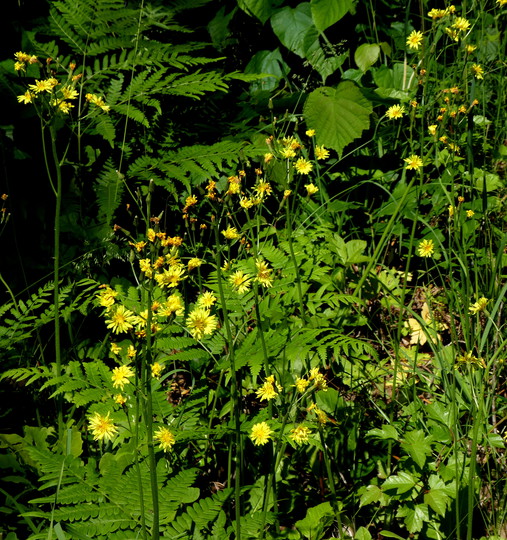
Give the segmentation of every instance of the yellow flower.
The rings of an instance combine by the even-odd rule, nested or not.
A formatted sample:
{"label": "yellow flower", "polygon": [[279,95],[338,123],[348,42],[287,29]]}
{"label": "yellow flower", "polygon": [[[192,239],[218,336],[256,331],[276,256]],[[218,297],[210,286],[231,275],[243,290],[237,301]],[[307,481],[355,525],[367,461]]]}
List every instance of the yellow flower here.
{"label": "yellow flower", "polygon": [[414,154],[403,160],[408,164],[404,167],[408,170],[413,169],[413,170],[417,170],[423,166],[423,164],[422,159],[418,156]]}
{"label": "yellow flower", "polygon": [[500,5],[498,6],[502,6],[507,5],[507,0],[496,0],[496,2]]}
{"label": "yellow flower", "polygon": [[444,17],[447,13],[448,12],[444,9],[436,9],[434,8],[428,12],[428,16],[433,19],[435,20],[436,19]]}
{"label": "yellow flower", "polygon": [[297,391],[301,393],[304,393],[306,389],[310,383],[311,382],[306,379],[302,378],[298,378],[294,386],[295,386]]}
{"label": "yellow flower", "polygon": [[448,209],[449,217],[452,218],[454,216],[455,208],[453,205],[449,205]]}
{"label": "yellow flower", "polygon": [[293,190],[286,189],[288,190],[284,190],[283,197],[285,199],[286,199],[291,195],[292,191]]}
{"label": "yellow flower", "polygon": [[250,289],[251,283],[251,277],[240,270],[236,270],[228,279],[236,293],[242,294]]}
{"label": "yellow flower", "polygon": [[418,255],[422,257],[431,257],[434,252],[434,244],[433,240],[424,239],[419,243],[418,248]]}
{"label": "yellow flower", "polygon": [[469,218],[473,217],[475,214],[476,213],[472,210],[466,210],[466,216]]}
{"label": "yellow flower", "polygon": [[298,445],[308,442],[311,431],[308,427],[301,425],[291,430],[289,437]]}
{"label": "yellow flower", "polygon": [[452,26],[454,28],[460,31],[467,31],[470,26],[470,22],[466,19],[462,17],[457,17],[454,22]]}
{"label": "yellow flower", "polygon": [[124,405],[126,403],[127,399],[126,397],[121,394],[116,394],[114,397],[114,401],[118,404],[120,405]]}
{"label": "yellow flower", "polygon": [[17,61],[21,62],[25,62],[24,63],[29,61],[31,57],[26,53],[19,51],[21,52],[18,52],[14,53],[14,57],[15,57]]}
{"label": "yellow flower", "polygon": [[120,353],[122,349],[117,343],[111,343],[111,345],[110,349],[112,353],[112,354],[116,355]]}
{"label": "yellow flower", "polygon": [[271,153],[265,153],[264,156],[264,161],[265,163],[269,163],[274,157],[275,156]]}
{"label": "yellow flower", "polygon": [[200,267],[203,263],[204,262],[200,259],[195,257],[191,259],[190,259],[187,264],[187,267],[189,271],[193,270],[195,268]]}
{"label": "yellow flower", "polygon": [[273,278],[271,275],[272,270],[268,266],[263,260],[259,259],[256,262],[257,274],[255,280],[260,283],[264,287],[268,288],[272,286],[273,282]]}
{"label": "yellow flower", "polygon": [[107,328],[112,330],[112,332],[117,334],[126,332],[131,329],[132,329],[137,319],[133,312],[124,307],[125,306],[120,305],[110,317],[110,319],[106,319]]}
{"label": "yellow flower", "polygon": [[296,154],[295,150],[289,147],[290,148],[283,148],[280,152],[282,156],[283,157],[288,159],[296,156]]}
{"label": "yellow flower", "polygon": [[439,126],[435,125],[430,125],[429,124],[428,129],[429,134],[433,136],[436,135],[437,127]]}
{"label": "yellow flower", "polygon": [[89,422],[89,427],[92,432],[94,440],[112,440],[118,431],[111,419],[109,417],[110,412],[105,417],[97,412],[90,417]]}
{"label": "yellow flower", "polygon": [[46,80],[37,80],[36,79],[35,84],[32,84],[28,85],[29,89],[38,94],[38,93],[46,91],[47,92],[51,92],[54,86],[53,83],[52,79],[48,79]]}
{"label": "yellow flower", "polygon": [[418,50],[423,40],[423,36],[422,32],[414,30],[411,33],[408,37],[406,42],[407,46],[411,49]]}
{"label": "yellow flower", "polygon": [[99,304],[107,309],[114,305],[115,301],[115,298],[118,294],[118,292],[113,290],[110,286],[102,286],[102,290],[98,294]]}
{"label": "yellow flower", "polygon": [[188,207],[192,206],[197,204],[198,201],[196,196],[192,195],[192,196],[187,197],[185,201],[185,209],[188,209]]}
{"label": "yellow flower", "polygon": [[235,239],[240,237],[240,235],[235,227],[229,226],[228,226],[226,230],[220,232],[222,233],[225,238],[230,240]]}
{"label": "yellow flower", "polygon": [[474,63],[471,68],[472,71],[476,79],[481,80],[483,79],[483,75],[484,73],[483,69],[480,64],[476,64]]}
{"label": "yellow flower", "polygon": [[268,424],[265,422],[261,422],[252,426],[250,437],[254,444],[254,445],[258,446],[263,445],[267,443],[271,437],[272,431]]}
{"label": "yellow flower", "polygon": [[215,303],[217,299],[215,295],[211,292],[210,291],[206,291],[198,298],[197,303],[196,303],[198,307],[201,307],[206,309],[210,309]]}
{"label": "yellow flower", "polygon": [[164,368],[164,365],[163,365],[158,362],[154,362],[151,367],[151,371],[153,379],[154,378],[160,378],[162,372]]}
{"label": "yellow flower", "polygon": [[17,96],[17,99],[19,103],[27,104],[32,103],[34,96],[28,89],[23,95]]}
{"label": "yellow flower", "polygon": [[158,441],[161,449],[165,452],[170,450],[175,443],[175,438],[172,432],[168,428],[164,427],[161,427],[155,432],[153,437],[154,441]]}
{"label": "yellow flower", "polygon": [[398,104],[390,106],[384,115],[389,119],[397,119],[402,118],[405,113],[405,107],[399,104]]}
{"label": "yellow flower", "polygon": [[63,94],[64,99],[77,99],[77,98],[79,94],[75,88],[67,86],[65,86],[61,88],[62,96]]}
{"label": "yellow flower", "polygon": [[296,162],[295,164],[295,168],[298,173],[306,175],[310,173],[313,167],[313,165],[308,161],[303,158],[299,158]]}
{"label": "yellow flower", "polygon": [[475,367],[486,368],[485,362],[483,358],[478,358],[470,351],[465,353],[465,354],[457,357],[456,362],[456,368],[464,364],[469,365],[475,368]]}
{"label": "yellow flower", "polygon": [[134,373],[131,367],[126,365],[122,365],[122,366],[114,368],[112,373],[113,373],[111,378],[113,382],[113,387],[120,387],[121,390],[123,390],[124,386],[130,382],[129,378],[134,376]]}
{"label": "yellow flower", "polygon": [[477,48],[477,46],[472,44],[469,44],[465,46],[465,50],[467,54],[470,54],[474,52]]}
{"label": "yellow flower", "polygon": [[136,349],[131,343],[128,347],[127,352],[127,356],[130,358],[135,358],[137,353]]}
{"label": "yellow flower", "polygon": [[310,196],[318,192],[319,190],[319,188],[312,183],[308,184],[307,184],[303,187],[305,187],[307,191],[307,195]]}
{"label": "yellow flower", "polygon": [[329,152],[324,146],[320,146],[318,144],[315,148],[315,155],[317,160],[323,160],[329,158]]}
{"label": "yellow flower", "polygon": [[139,260],[139,264],[141,272],[145,274],[147,278],[151,278],[153,274],[153,270],[151,266],[151,262],[150,259],[146,258],[145,259],[141,259]]}
{"label": "yellow flower", "polygon": [[258,197],[263,198],[264,196],[272,194],[272,190],[271,185],[267,182],[260,180],[254,188],[254,192],[256,193]]}
{"label": "yellow flower", "polygon": [[251,199],[245,197],[241,197],[240,202],[240,206],[245,209],[248,209],[252,207],[254,203],[253,202]]}
{"label": "yellow flower", "polygon": [[309,129],[305,132],[308,137],[313,137],[315,134],[316,133],[314,129]]}
{"label": "yellow flower", "polygon": [[155,279],[160,287],[163,288],[166,286],[170,288],[173,288],[177,286],[181,280],[185,278],[185,268],[179,265],[175,265],[168,268],[169,269],[164,269],[162,273],[156,275]]}
{"label": "yellow flower", "polygon": [[206,309],[198,307],[191,312],[187,318],[186,323],[190,333],[196,340],[201,340],[206,335],[210,335],[218,327],[218,322],[215,316],[210,314],[210,312]]}
{"label": "yellow flower", "polygon": [[178,316],[183,314],[184,308],[183,303],[181,299],[178,295],[174,294],[167,298],[167,301],[161,307],[158,312],[159,315],[163,317],[169,317],[174,313]]}
{"label": "yellow flower", "polygon": [[479,300],[470,306],[469,309],[470,314],[476,314],[479,312],[484,311],[489,301],[487,298],[483,297],[482,296]]}
{"label": "yellow flower", "polygon": [[318,368],[316,367],[310,370],[309,380],[313,382],[316,389],[326,391],[328,388],[327,383],[323,374],[320,373]]}
{"label": "yellow flower", "polygon": [[255,392],[260,401],[264,400],[268,401],[275,398],[278,395],[273,382],[267,379],[262,386]]}

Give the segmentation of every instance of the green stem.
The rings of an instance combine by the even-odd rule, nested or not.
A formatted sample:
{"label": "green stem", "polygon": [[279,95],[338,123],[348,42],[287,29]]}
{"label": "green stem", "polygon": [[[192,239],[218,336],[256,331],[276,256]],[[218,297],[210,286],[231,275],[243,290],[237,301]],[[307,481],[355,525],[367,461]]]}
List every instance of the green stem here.
{"label": "green stem", "polygon": [[216,249],[215,254],[215,261],[217,272],[217,281],[224,325],[226,334],[231,375],[231,395],[234,418],[235,430],[236,463],[235,476],[235,509],[236,531],[236,540],[241,540],[241,525],[240,521],[241,515],[241,467],[243,462],[242,455],[242,445],[240,429],[240,412],[239,403],[238,382],[235,365],[234,344],[224,292],[221,273],[221,266],[222,266],[220,249],[221,243],[217,221],[214,225]]}
{"label": "green stem", "polygon": [[[62,368],[61,353],[60,314],[60,293],[59,289],[60,273],[60,226],[62,195],[62,177],[61,164],[59,160],[56,145],[56,128],[51,123],[50,127],[51,149],[53,161],[55,167],[56,181],[56,187],[55,194],[56,198],[54,222],[54,266],[53,270],[54,284],[54,327],[55,337],[54,339],[55,349],[56,377],[60,377]],[[63,427],[63,411],[62,395],[57,396],[57,414],[59,431],[61,434]]]}

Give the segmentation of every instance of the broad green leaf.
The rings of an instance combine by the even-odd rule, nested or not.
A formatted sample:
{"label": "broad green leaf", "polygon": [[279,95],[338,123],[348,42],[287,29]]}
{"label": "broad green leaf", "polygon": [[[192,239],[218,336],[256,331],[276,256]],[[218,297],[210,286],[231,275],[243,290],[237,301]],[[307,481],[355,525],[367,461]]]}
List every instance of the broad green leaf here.
{"label": "broad green leaf", "polygon": [[397,475],[393,475],[388,478],[382,485],[382,491],[395,491],[399,495],[407,492],[411,490],[417,484],[417,479],[409,473],[402,471]]}
{"label": "broad green leaf", "polygon": [[356,532],[355,537],[354,535],[354,540],[372,540],[372,537],[368,530],[364,527],[360,527]]}
{"label": "broad green leaf", "polygon": [[394,538],[398,540],[404,540],[406,539],[400,536],[395,533],[389,531],[383,530],[382,531],[381,529],[380,534],[383,537],[390,538]]}
{"label": "broad green leaf", "polygon": [[426,462],[426,458],[431,452],[431,443],[430,445],[431,438],[426,435],[422,430],[416,430],[406,433],[404,440],[401,444],[402,448],[406,451],[420,468],[423,468]]}
{"label": "broad green leaf", "polygon": [[353,8],[354,0],[311,0],[311,11],[314,23],[317,29],[322,32],[337,22]]}
{"label": "broad green leaf", "polygon": [[361,44],[356,50],[354,54],[354,59],[357,66],[364,72],[368,70],[378,59],[380,54],[380,46],[377,44]]}
{"label": "broad green leaf", "polygon": [[424,523],[429,520],[429,515],[428,506],[425,504],[420,504],[415,506],[411,505],[407,505],[400,508],[397,513],[397,517],[404,517],[404,522],[407,528],[410,533],[414,533],[419,532],[422,528]]}
{"label": "broad green leaf", "polygon": [[424,502],[432,508],[438,515],[444,516],[446,511],[448,500],[449,502],[450,498],[444,491],[437,489],[432,489],[424,494]]}
{"label": "broad green leaf", "polygon": [[366,487],[365,492],[361,495],[360,500],[360,507],[364,506],[369,504],[378,502],[382,496],[382,491],[379,486],[375,485],[370,485]]}
{"label": "broad green leaf", "polygon": [[252,15],[259,19],[263,24],[271,17],[276,10],[277,6],[281,4],[281,0],[238,0],[238,6],[249,15]]}
{"label": "broad green leaf", "polygon": [[390,425],[384,425],[381,429],[375,428],[368,431],[366,435],[371,436],[381,439],[390,439],[397,440],[399,439],[399,435],[395,427],[389,424]]}
{"label": "broad green leaf", "polygon": [[339,84],[337,88],[325,87],[318,88],[311,93],[305,103],[303,113],[307,126],[316,130],[317,139],[320,144],[335,150],[341,155],[344,148],[361,135],[363,131],[369,128],[370,123],[369,118],[372,111],[372,104],[351,81],[344,81]]}
{"label": "broad green leaf", "polygon": [[279,79],[287,75],[290,70],[288,66],[284,61],[278,48],[272,51],[266,50],[258,51],[251,59],[245,69],[245,73],[250,74],[267,74],[272,75],[251,83],[250,89],[252,92],[265,91],[271,91],[277,87],[279,83]]}
{"label": "broad green leaf", "polygon": [[[310,4],[306,3],[301,3],[295,8],[286,7],[278,11],[271,19],[271,24],[274,32],[284,46],[304,59],[309,48],[307,34],[309,30],[316,34],[316,30],[311,15]],[[316,40],[310,37],[310,43]]]}
{"label": "broad green leaf", "polygon": [[307,510],[307,516],[304,519],[297,521],[295,525],[298,531],[306,538],[315,538],[321,536],[317,536],[317,532],[332,522],[334,516],[334,512],[329,502],[325,502]]}
{"label": "broad green leaf", "polygon": [[409,65],[398,63],[391,69],[385,66],[381,66],[373,71],[374,82],[378,87],[375,92],[381,97],[401,100],[408,99],[417,87],[417,77],[415,72]]}

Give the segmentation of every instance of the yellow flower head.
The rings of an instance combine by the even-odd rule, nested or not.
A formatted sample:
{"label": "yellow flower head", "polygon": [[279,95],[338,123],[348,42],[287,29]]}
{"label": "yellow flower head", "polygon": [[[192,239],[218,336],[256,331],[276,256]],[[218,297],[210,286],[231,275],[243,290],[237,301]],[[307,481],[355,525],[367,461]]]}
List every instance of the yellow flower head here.
{"label": "yellow flower head", "polygon": [[309,129],[305,132],[308,137],[313,137],[315,134],[316,133],[314,129]]}
{"label": "yellow flower head", "polygon": [[156,275],[155,279],[158,285],[162,288],[166,287],[171,288],[177,287],[180,281],[185,278],[185,268],[181,265],[172,265],[168,269],[164,269],[162,273]]}
{"label": "yellow flower head", "polygon": [[211,335],[218,325],[217,318],[206,309],[201,307],[197,307],[187,316],[186,324],[192,337],[197,340],[201,340],[206,335]]}
{"label": "yellow flower head", "polygon": [[236,239],[240,237],[240,235],[235,227],[229,226],[228,226],[226,230],[222,231],[221,232],[221,233],[225,238],[229,240]]}
{"label": "yellow flower head", "polygon": [[250,437],[254,444],[254,445],[259,446],[263,445],[267,443],[271,437],[272,431],[268,424],[265,422],[261,422],[252,426]]}
{"label": "yellow flower head", "polygon": [[121,394],[116,394],[114,397],[115,404],[116,403],[120,405],[124,405],[126,403],[127,399],[126,397]]}
{"label": "yellow flower head", "polygon": [[165,452],[170,450],[175,443],[175,438],[172,432],[168,428],[164,427],[161,427],[155,432],[153,437],[154,441],[158,441],[161,449]]}
{"label": "yellow flower head", "polygon": [[452,26],[454,28],[458,30],[459,31],[467,31],[470,26],[470,22],[466,19],[462,17],[457,17],[454,22]]}
{"label": "yellow flower head", "polygon": [[324,146],[320,146],[318,144],[315,148],[315,156],[317,160],[323,160],[329,158],[329,152]]}
{"label": "yellow flower head", "polygon": [[399,104],[395,104],[397,105],[393,105],[386,110],[385,116],[389,119],[397,119],[402,118],[405,113],[405,107]]}
{"label": "yellow flower head", "polygon": [[317,367],[310,369],[309,381],[313,381],[314,385],[317,390],[322,390],[326,391],[328,388],[327,383],[323,374],[320,373],[318,368]]}
{"label": "yellow flower head", "polygon": [[482,296],[479,300],[470,306],[469,309],[470,314],[476,314],[480,312],[484,311],[489,301],[487,298],[483,297]]}
{"label": "yellow flower head", "polygon": [[295,164],[295,168],[298,173],[308,175],[312,170],[313,166],[310,162],[303,158],[299,158],[296,162]]}
{"label": "yellow flower head", "polygon": [[436,134],[437,128],[438,126],[434,124],[428,126],[428,131],[430,135],[435,136]]}
{"label": "yellow flower head", "polygon": [[418,156],[414,154],[403,160],[408,164],[404,167],[408,170],[412,170],[410,169],[416,170],[420,169],[423,165],[423,163],[422,159]]}
{"label": "yellow flower head", "polygon": [[118,344],[113,342],[111,345],[110,349],[112,354],[116,355],[120,353],[122,350],[122,349]]}
{"label": "yellow flower head", "polygon": [[274,382],[270,381],[271,380],[266,380],[260,388],[256,390],[256,394],[258,398],[262,401],[268,401],[275,398],[278,394],[275,387]]}
{"label": "yellow flower head", "polygon": [[152,377],[157,379],[160,378],[162,372],[164,368],[164,365],[163,365],[158,362],[154,362],[151,367],[151,369]]}
{"label": "yellow flower head", "polygon": [[242,294],[250,289],[251,285],[251,277],[247,274],[240,270],[237,270],[228,278],[235,292]]}
{"label": "yellow flower head", "polygon": [[89,427],[92,432],[94,440],[112,440],[118,431],[111,419],[109,417],[109,413],[105,416],[101,415],[100,413],[96,412],[90,417],[89,422]]}
{"label": "yellow flower head", "polygon": [[474,211],[469,209],[470,210],[466,210],[466,216],[469,218],[473,217],[475,214],[475,212]]}
{"label": "yellow flower head", "polygon": [[200,267],[203,263],[204,262],[200,259],[195,257],[188,261],[187,266],[188,270],[190,271],[198,267]]}
{"label": "yellow flower head", "polygon": [[296,381],[295,385],[296,389],[299,393],[304,393],[309,385],[310,381],[306,379],[302,378],[298,378]]}
{"label": "yellow flower head", "polygon": [[120,387],[121,390],[123,390],[124,386],[130,382],[129,379],[135,375],[131,367],[126,365],[122,365],[122,366],[114,368],[112,373],[113,373],[111,378],[113,382],[113,387]]}
{"label": "yellow flower head", "polygon": [[197,306],[202,308],[209,309],[214,305],[217,299],[215,295],[211,292],[210,291],[206,291],[200,295],[197,301]]}
{"label": "yellow flower head", "polygon": [[291,430],[289,437],[297,444],[300,445],[304,443],[308,442],[311,431],[307,426],[300,425],[295,428]]}
{"label": "yellow flower head", "polygon": [[419,243],[417,251],[419,256],[424,257],[431,257],[434,252],[434,244],[433,240],[429,239],[424,239]]}
{"label": "yellow flower head", "polygon": [[312,183],[308,184],[307,184],[304,186],[307,191],[307,195],[310,196],[318,192],[319,190],[319,188]]}
{"label": "yellow flower head", "polygon": [[17,99],[19,103],[27,104],[32,103],[34,97],[35,97],[28,89],[23,95],[17,96]]}
{"label": "yellow flower head", "polygon": [[263,198],[268,195],[272,194],[272,189],[271,185],[267,182],[262,180],[259,180],[259,181],[254,188],[254,192],[256,193],[258,197]]}
{"label": "yellow flower head", "polygon": [[257,272],[255,279],[258,282],[264,287],[268,288],[272,286],[273,282],[273,278],[271,275],[272,269],[268,266],[266,262],[260,259],[258,259],[255,264],[256,264]]}
{"label": "yellow flower head", "polygon": [[423,36],[422,32],[414,30],[411,33],[408,37],[406,43],[409,48],[414,50],[418,50],[419,49],[421,45],[423,40]]}
{"label": "yellow flower head", "polygon": [[106,319],[107,328],[112,330],[112,332],[117,334],[126,332],[131,329],[132,329],[137,320],[136,316],[129,310],[122,305],[119,305],[109,319]]}
{"label": "yellow flower head", "polygon": [[483,79],[483,75],[484,73],[483,69],[480,64],[476,64],[474,63],[471,68],[472,71],[476,79],[481,80]]}
{"label": "yellow flower head", "polygon": [[184,308],[182,299],[176,294],[174,294],[169,296],[164,304],[159,308],[158,314],[163,317],[169,317],[174,313],[178,316],[183,314]]}

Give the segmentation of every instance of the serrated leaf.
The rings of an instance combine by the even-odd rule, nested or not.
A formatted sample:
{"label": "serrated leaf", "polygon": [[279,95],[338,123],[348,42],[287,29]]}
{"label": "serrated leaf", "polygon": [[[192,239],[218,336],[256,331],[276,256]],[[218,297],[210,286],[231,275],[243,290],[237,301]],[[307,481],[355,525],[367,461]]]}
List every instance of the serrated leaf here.
{"label": "serrated leaf", "polygon": [[392,425],[384,425],[381,429],[375,428],[368,431],[367,435],[382,439],[389,439],[398,440],[399,436],[396,428]]}
{"label": "serrated leaf", "polygon": [[319,144],[335,149],[340,155],[345,147],[361,135],[370,125],[369,117],[372,111],[372,104],[351,81],[344,81],[339,84],[337,88],[325,87],[318,88],[311,93],[305,103],[303,113],[307,126],[316,130],[316,134]]}
{"label": "serrated leaf", "polygon": [[379,501],[383,494],[379,486],[375,485],[370,485],[366,487],[366,491],[361,495],[360,500],[360,507],[373,503],[375,503]]}
{"label": "serrated leaf", "polygon": [[419,532],[422,528],[423,524],[429,520],[429,515],[428,506],[425,504],[420,504],[415,506],[409,505],[404,506],[399,509],[396,515],[398,517],[404,517],[404,522],[407,528],[410,533],[414,533]]}
{"label": "serrated leaf", "polygon": [[380,46],[377,44],[361,44],[356,50],[354,54],[354,59],[357,66],[364,72],[368,70],[378,59],[380,54]]}
{"label": "serrated leaf", "polygon": [[317,29],[322,32],[343,18],[353,7],[353,0],[311,0],[311,11],[313,20]]}
{"label": "serrated leaf", "polygon": [[387,479],[382,485],[382,491],[395,491],[399,495],[405,493],[409,491],[414,487],[417,482],[416,478],[410,474],[402,470],[398,475],[393,475],[387,478]]}
{"label": "serrated leaf", "polygon": [[401,444],[402,448],[406,451],[419,467],[423,468],[426,462],[426,458],[431,452],[431,445],[430,443],[431,439],[421,430],[415,430],[410,432],[406,433],[404,440]]}
{"label": "serrated leaf", "polygon": [[444,516],[446,511],[448,500],[449,502],[450,498],[443,490],[436,489],[432,489],[424,494],[424,503],[428,505],[439,515]]}

